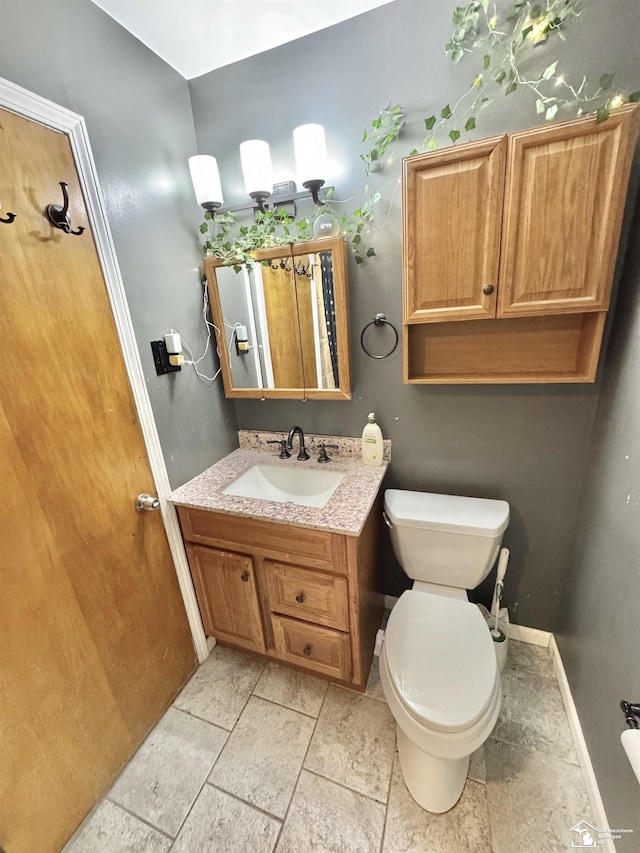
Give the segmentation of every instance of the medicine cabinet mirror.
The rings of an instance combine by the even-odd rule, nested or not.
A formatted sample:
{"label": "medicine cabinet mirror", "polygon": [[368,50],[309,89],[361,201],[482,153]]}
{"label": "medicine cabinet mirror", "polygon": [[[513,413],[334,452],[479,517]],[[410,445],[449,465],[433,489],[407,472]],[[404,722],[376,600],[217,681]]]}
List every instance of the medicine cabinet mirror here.
{"label": "medicine cabinet mirror", "polygon": [[217,258],[205,258],[205,268],[226,397],[270,399],[351,399],[348,327],[348,293],[345,243],[342,237],[321,239],[258,251],[253,265],[240,264],[236,270]]}

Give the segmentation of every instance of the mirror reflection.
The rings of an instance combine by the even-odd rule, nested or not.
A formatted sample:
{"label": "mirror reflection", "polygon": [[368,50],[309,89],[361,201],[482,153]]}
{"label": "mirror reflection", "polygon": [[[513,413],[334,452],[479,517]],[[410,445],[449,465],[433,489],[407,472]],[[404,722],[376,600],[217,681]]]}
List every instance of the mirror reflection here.
{"label": "mirror reflection", "polygon": [[[344,317],[338,317],[336,267],[339,274],[343,268],[341,252],[336,253],[336,240],[328,239],[262,253],[253,266],[243,265],[237,270],[230,266],[215,266],[215,276],[220,314],[216,323],[223,333],[219,335],[219,351],[223,344],[226,355],[221,355],[221,363],[228,362],[229,378],[225,382],[226,390],[254,389],[258,391],[299,390],[285,396],[331,396],[348,397],[348,366],[344,364],[347,346],[346,340],[341,340],[340,329],[346,329],[346,298],[340,298]],[[341,389],[341,372],[346,372],[346,384]],[[216,299],[211,298],[215,316]],[[262,396],[258,393],[242,396]]]}

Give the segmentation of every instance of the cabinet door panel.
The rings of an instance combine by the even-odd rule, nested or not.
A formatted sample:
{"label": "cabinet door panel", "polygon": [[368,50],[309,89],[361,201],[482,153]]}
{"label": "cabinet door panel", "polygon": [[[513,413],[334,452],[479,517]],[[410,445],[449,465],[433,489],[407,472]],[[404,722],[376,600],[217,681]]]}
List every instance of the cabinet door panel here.
{"label": "cabinet door panel", "polygon": [[506,137],[502,136],[450,148],[443,151],[406,159],[403,166],[404,296],[404,323],[433,322],[472,318],[489,318],[495,315],[506,149]]}
{"label": "cabinet door panel", "polygon": [[270,610],[344,631],[349,630],[347,580],[343,577],[338,577],[277,562],[265,561]]}
{"label": "cabinet door panel", "polygon": [[248,556],[220,550],[195,546],[187,546],[189,560],[206,634],[251,650],[264,653],[265,645],[259,608],[253,561]]}
{"label": "cabinet door panel", "polygon": [[499,316],[522,316],[544,313],[599,311],[608,307],[635,133],[631,132],[638,112],[632,109],[613,113],[607,121],[599,124],[594,120],[574,121],[517,133],[510,135],[498,311]]}

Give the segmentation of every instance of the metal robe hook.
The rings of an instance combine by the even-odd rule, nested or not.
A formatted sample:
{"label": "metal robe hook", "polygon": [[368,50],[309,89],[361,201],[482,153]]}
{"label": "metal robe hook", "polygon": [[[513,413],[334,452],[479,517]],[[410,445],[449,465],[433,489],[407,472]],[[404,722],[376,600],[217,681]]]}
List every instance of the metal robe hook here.
{"label": "metal robe hook", "polygon": [[46,207],[45,212],[49,220],[54,227],[59,228],[68,234],[79,236],[84,232],[85,228],[81,226],[76,230],[71,230],[71,221],[68,213],[69,201],[66,182],[59,182],[63,193],[63,206],[50,204]]}

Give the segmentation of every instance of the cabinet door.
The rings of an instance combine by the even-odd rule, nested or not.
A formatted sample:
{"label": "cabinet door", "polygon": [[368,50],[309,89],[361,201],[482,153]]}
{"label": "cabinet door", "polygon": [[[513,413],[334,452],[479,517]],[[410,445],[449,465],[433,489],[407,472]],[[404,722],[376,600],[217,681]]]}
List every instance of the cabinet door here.
{"label": "cabinet door", "polygon": [[249,556],[221,550],[189,545],[187,549],[191,571],[205,628],[206,634],[251,650],[264,653],[265,645],[259,607],[253,562]]}
{"label": "cabinet door", "polygon": [[498,314],[502,316],[523,316],[544,313],[599,311],[608,307],[637,121],[637,111],[633,107],[614,112],[607,121],[598,124],[593,117],[510,134],[506,188]]}
{"label": "cabinet door", "polygon": [[403,235],[404,323],[418,323],[494,317],[495,313],[507,139],[501,136],[405,159],[403,166]]}

